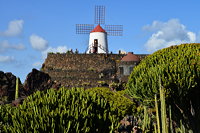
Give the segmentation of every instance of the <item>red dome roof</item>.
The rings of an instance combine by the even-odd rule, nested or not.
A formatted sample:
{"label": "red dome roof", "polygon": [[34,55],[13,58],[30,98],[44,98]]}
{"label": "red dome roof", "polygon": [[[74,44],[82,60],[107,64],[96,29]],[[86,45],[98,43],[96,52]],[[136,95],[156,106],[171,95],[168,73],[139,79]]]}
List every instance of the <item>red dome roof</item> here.
{"label": "red dome roof", "polygon": [[105,32],[105,31],[99,24],[90,32]]}
{"label": "red dome roof", "polygon": [[131,52],[127,52],[129,53],[120,60],[122,61],[140,61],[140,58]]}

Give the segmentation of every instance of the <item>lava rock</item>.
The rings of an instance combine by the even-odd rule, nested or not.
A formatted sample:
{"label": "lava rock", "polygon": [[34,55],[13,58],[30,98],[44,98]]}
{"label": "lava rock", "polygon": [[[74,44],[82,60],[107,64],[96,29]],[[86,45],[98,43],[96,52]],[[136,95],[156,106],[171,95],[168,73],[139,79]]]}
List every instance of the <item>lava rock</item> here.
{"label": "lava rock", "polygon": [[[11,101],[15,99],[15,95],[16,81],[16,76],[11,73],[5,73],[2,71],[0,71],[0,101]],[[22,84],[19,78],[19,97],[24,95],[24,89]]]}
{"label": "lava rock", "polygon": [[39,71],[36,69],[32,69],[32,72],[27,75],[24,85],[25,90],[27,95],[29,95],[33,93],[38,90],[41,91],[49,89],[54,85],[54,83],[51,79],[51,77],[47,74],[43,72]]}

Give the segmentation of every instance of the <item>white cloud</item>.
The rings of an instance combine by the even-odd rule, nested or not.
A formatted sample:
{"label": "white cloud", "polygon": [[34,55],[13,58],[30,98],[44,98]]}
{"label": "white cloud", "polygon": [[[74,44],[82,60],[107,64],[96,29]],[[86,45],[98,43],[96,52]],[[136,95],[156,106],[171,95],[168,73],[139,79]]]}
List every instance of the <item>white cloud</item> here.
{"label": "white cloud", "polygon": [[14,61],[14,57],[8,56],[1,56],[0,54],[0,63],[5,63],[9,62]]}
{"label": "white cloud", "polygon": [[22,20],[13,20],[15,21],[10,21],[8,27],[8,29],[2,32],[0,32],[0,36],[4,36],[8,37],[17,36],[21,34],[23,29],[23,25],[24,21]]}
{"label": "white cloud", "polygon": [[191,43],[196,42],[196,34],[193,32],[186,30],[186,26],[180,23],[178,19],[171,19],[170,21],[164,22],[155,21],[150,25],[145,26],[142,28],[146,31],[149,31],[154,32],[148,40],[145,45],[148,51],[155,51],[162,48],[168,47],[172,45],[175,45],[183,43]]}
{"label": "white cloud", "polygon": [[44,51],[42,53],[42,57],[44,60],[47,56],[47,53],[51,52],[55,53],[59,52],[60,53],[66,53],[68,49],[67,48],[66,46],[59,46],[56,48],[49,47]]}
{"label": "white cloud", "polygon": [[42,51],[46,50],[48,46],[48,41],[47,41],[43,38],[37,35],[33,35],[35,34],[31,35],[29,39],[32,47],[37,50]]}
{"label": "white cloud", "polygon": [[196,40],[196,34],[192,32],[187,32],[187,34],[189,38],[191,41],[191,42],[195,42]]}
{"label": "white cloud", "polygon": [[24,48],[26,47],[22,44],[10,44],[7,40],[3,40],[5,41],[0,42],[0,52],[3,52],[9,49],[20,50],[26,49]]}

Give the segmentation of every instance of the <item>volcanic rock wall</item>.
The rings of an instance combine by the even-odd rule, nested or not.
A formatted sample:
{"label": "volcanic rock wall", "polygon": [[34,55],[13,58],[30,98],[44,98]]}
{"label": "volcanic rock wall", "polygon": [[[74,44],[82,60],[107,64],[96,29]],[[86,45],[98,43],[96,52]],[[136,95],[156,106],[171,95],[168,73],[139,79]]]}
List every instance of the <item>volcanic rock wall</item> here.
{"label": "volcanic rock wall", "polygon": [[[2,71],[0,71],[0,101],[9,101],[14,100],[15,96],[16,80],[16,76],[9,72],[10,73],[5,73]],[[19,96],[25,95],[24,94],[24,90],[21,82],[19,79]]]}
{"label": "volcanic rock wall", "polygon": [[[122,54],[68,54],[66,53],[62,54],[56,53],[58,54],[50,53],[49,53],[41,69],[44,72],[49,74],[52,79],[53,80],[57,82],[61,83],[62,86],[96,86],[100,82],[104,82],[108,84],[113,81],[117,79],[118,74],[119,76],[119,71],[118,69],[121,59],[124,55]],[[143,55],[141,55],[142,59]]]}

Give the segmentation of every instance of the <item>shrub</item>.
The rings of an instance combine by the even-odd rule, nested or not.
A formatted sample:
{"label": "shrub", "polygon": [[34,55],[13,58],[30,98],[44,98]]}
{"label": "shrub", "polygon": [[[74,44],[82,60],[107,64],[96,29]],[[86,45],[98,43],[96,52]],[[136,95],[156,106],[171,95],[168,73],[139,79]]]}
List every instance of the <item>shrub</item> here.
{"label": "shrub", "polygon": [[114,100],[111,102],[106,98],[101,96],[93,91],[86,91],[80,88],[74,88],[70,90],[62,88],[58,91],[51,89],[46,91],[46,93],[38,91],[32,95],[28,97],[22,104],[17,107],[4,106],[0,105],[0,123],[3,123],[3,128],[4,132],[78,132],[113,132],[119,126],[119,121],[123,118],[121,110],[116,108],[116,104]]}
{"label": "shrub", "polygon": [[109,89],[111,88],[101,87],[97,87],[95,88],[91,88],[87,90],[85,90],[89,92],[96,93],[98,96],[102,97],[111,104],[113,105],[112,107],[113,111],[119,110],[118,111],[120,115],[120,116],[131,115],[135,112],[136,106],[136,104],[130,99],[126,97],[125,98],[125,93],[124,91],[120,91],[114,92]]}
{"label": "shrub", "polygon": [[200,96],[199,98],[200,92],[200,44],[183,44],[178,46],[174,46],[160,50],[150,55],[145,59],[136,67],[134,69],[130,76],[127,84],[128,92],[131,96],[137,98],[144,103],[144,99],[150,101],[153,99],[154,95],[159,93],[159,86],[160,82],[165,89],[167,103],[172,105],[172,109],[176,115],[173,115],[179,119],[181,115],[186,121],[189,121],[189,125],[194,129],[198,127],[197,123],[200,123]]}

